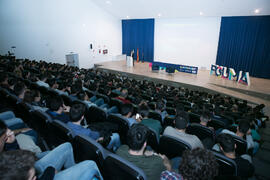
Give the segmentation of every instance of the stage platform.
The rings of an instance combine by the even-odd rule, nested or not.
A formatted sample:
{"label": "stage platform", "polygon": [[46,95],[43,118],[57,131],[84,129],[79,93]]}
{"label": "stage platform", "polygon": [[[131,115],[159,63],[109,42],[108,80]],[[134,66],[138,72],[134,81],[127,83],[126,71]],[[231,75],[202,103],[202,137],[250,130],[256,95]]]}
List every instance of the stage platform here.
{"label": "stage platform", "polygon": [[241,99],[245,99],[251,103],[258,104],[264,103],[267,106],[265,110],[268,115],[270,115],[270,80],[266,79],[250,77],[251,86],[249,86],[242,84],[236,82],[211,75],[209,70],[198,70],[198,74],[192,74],[180,72],[177,72],[173,74],[169,74],[163,71],[156,72],[152,72],[148,62],[135,62],[134,67],[126,67],[126,60],[116,61],[100,63],[95,65],[97,68],[107,70],[113,72],[125,73],[132,77],[143,78],[149,78],[155,81],[167,82],[173,85],[177,85],[190,88],[195,89],[207,90],[211,92],[217,92],[234,97]]}

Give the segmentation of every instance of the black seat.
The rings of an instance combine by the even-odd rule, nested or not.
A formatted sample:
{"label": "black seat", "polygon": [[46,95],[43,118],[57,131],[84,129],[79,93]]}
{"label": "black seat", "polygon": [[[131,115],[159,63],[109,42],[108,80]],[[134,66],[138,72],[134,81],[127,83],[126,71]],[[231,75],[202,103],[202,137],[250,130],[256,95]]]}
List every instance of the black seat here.
{"label": "black seat", "polygon": [[207,138],[209,138],[213,140],[213,141],[215,140],[214,137],[214,131],[211,129],[207,127],[201,125],[197,123],[193,123],[189,125],[186,129],[186,133],[190,134],[195,135],[201,140],[203,140]]}
{"label": "black seat", "polygon": [[180,139],[178,139],[174,137],[166,135],[162,135],[164,136],[161,136],[159,144],[159,153],[164,154],[170,159],[176,157],[181,157],[183,152],[186,150],[191,150],[191,145],[186,142]]}
{"label": "black seat", "polygon": [[62,94],[61,96],[63,100],[65,105],[67,106],[71,106],[73,104],[72,100],[69,96]]}
{"label": "black seat", "polygon": [[30,124],[31,114],[32,110],[33,112],[32,106],[27,103],[21,102],[17,104],[16,109],[16,116],[20,118],[30,127],[32,127],[32,125]]}
{"label": "black seat", "polygon": [[175,127],[174,120],[176,119],[174,117],[166,116],[164,119],[163,127],[166,128],[168,126],[170,126]]}
{"label": "black seat", "polygon": [[103,99],[105,103],[109,104],[110,100],[111,99],[107,96],[103,94],[99,93],[96,94],[97,99],[100,98],[102,98]]}
{"label": "black seat", "polygon": [[70,142],[72,143],[74,136],[74,135],[71,129],[64,123],[58,120],[52,120],[54,121],[50,122],[50,128],[48,133],[51,133],[53,135],[54,139],[55,146],[57,146],[61,144],[66,142]]}
{"label": "black seat", "polygon": [[176,111],[175,108],[167,107],[166,108],[166,112],[170,115],[176,115]]}
{"label": "black seat", "polygon": [[110,103],[110,107],[115,106],[119,109],[121,109],[121,108],[124,103],[120,100],[115,98],[111,98],[109,105]]}
{"label": "black seat", "polygon": [[104,162],[104,167],[105,171],[104,176],[106,180],[146,180],[146,176],[143,171],[143,170],[139,168],[130,162],[126,160],[115,154],[108,154]]}
{"label": "black seat", "polygon": [[120,115],[114,114],[110,114],[108,117],[108,121],[114,123],[118,125],[118,132],[120,136],[121,140],[121,143],[124,144],[126,143],[126,139],[127,133],[129,129],[129,123],[125,118]]}
{"label": "black seat", "polygon": [[230,136],[232,136],[234,140],[236,145],[236,149],[235,151],[238,156],[240,156],[244,154],[247,154],[247,144],[246,140],[243,139],[237,136],[233,135]]}
{"label": "black seat", "polygon": [[198,114],[194,114],[196,113],[189,112],[189,115],[190,123],[200,123],[200,115]]}
{"label": "black seat", "polygon": [[106,153],[102,146],[103,145],[101,145],[91,138],[87,136],[83,135],[76,135],[73,141],[74,155],[77,163],[85,160],[92,160],[96,162],[100,171],[102,172],[103,170],[103,164],[106,157]]}
{"label": "black seat", "polygon": [[218,152],[214,151],[212,151],[214,154],[216,158],[219,165],[219,176],[228,175],[237,176],[237,166],[234,160],[231,159]]}
{"label": "black seat", "polygon": [[152,129],[148,127],[149,133],[147,141],[147,145],[149,145],[153,150],[157,152],[158,151],[159,141],[159,137],[156,132],[157,131],[155,131]]}
{"label": "black seat", "polygon": [[160,124],[163,124],[162,119],[161,113],[160,115],[158,112],[157,112],[150,110],[148,116],[148,118],[150,118],[160,121]]}
{"label": "black seat", "polygon": [[102,122],[106,121],[107,117],[106,111],[103,109],[99,107],[95,106],[91,106],[86,113],[85,117],[86,117],[87,124],[89,124],[93,122]]}
{"label": "black seat", "polygon": [[224,129],[225,127],[225,123],[223,121],[215,119],[210,119],[212,120],[208,122],[208,126],[211,127],[212,127],[216,130],[221,129],[219,128]]}
{"label": "black seat", "polygon": [[166,106],[166,107],[170,107],[174,108],[175,107],[175,103],[172,101],[167,101]]}

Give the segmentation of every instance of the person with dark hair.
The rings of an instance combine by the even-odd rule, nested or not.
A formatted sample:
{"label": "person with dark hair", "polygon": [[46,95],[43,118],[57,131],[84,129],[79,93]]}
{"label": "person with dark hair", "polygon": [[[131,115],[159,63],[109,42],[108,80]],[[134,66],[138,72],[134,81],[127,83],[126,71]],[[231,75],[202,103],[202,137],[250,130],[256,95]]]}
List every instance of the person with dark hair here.
{"label": "person with dark hair", "polygon": [[240,120],[238,125],[237,128],[236,133],[233,132],[227,129],[222,130],[221,133],[224,133],[234,135],[239,137],[245,140],[246,140],[247,144],[247,149],[254,148],[253,150],[253,154],[255,154],[257,151],[259,147],[259,145],[258,143],[253,141],[253,139],[251,135],[250,124],[248,120],[243,119],[241,120]]}
{"label": "person with dark hair", "polygon": [[[73,152],[72,147],[70,143],[66,143],[59,146],[47,154],[38,161],[36,157],[32,152],[25,150],[16,150],[12,151],[4,152],[0,154],[0,179],[3,180],[17,179],[24,180],[36,180],[39,174],[41,176],[39,179],[55,180],[68,179],[76,179],[87,180],[98,179],[102,180],[103,179],[95,162],[90,160],[84,161],[78,164],[75,164],[73,156]],[[63,171],[62,168],[66,168]]]}
{"label": "person with dark hair", "polygon": [[126,118],[129,123],[130,128],[133,124],[139,123],[135,120],[136,119],[132,117],[133,111],[134,109],[132,104],[123,104],[121,107],[120,112],[122,115],[122,116]]}
{"label": "person with dark hair", "polygon": [[140,106],[138,111],[141,116],[142,120],[141,119],[140,124],[142,124],[151,129],[155,131],[158,138],[159,139],[161,131],[162,131],[162,127],[160,122],[157,120],[150,118],[148,118],[149,112],[149,107],[146,105],[144,104]]}
{"label": "person with dark hair", "polygon": [[77,84],[73,84],[71,87],[71,94],[69,96],[72,100],[73,101],[77,99],[77,95],[81,90],[82,92],[82,88],[81,85]]}
{"label": "person with dark hair", "polygon": [[156,104],[155,112],[159,113],[161,115],[162,119],[162,120],[164,123],[164,119],[168,114],[165,109],[165,106],[163,102],[162,101],[158,101]]}
{"label": "person with dark hair", "polygon": [[197,148],[196,149],[184,151],[183,155],[182,156],[182,161],[179,167],[179,174],[173,172],[167,171],[163,171],[161,174],[160,179],[163,180],[194,180],[213,180],[216,175],[217,177],[218,173],[218,164],[215,157],[213,153],[205,149]]}
{"label": "person with dark hair", "polygon": [[0,72],[0,86],[6,89],[9,89],[10,87],[9,83],[8,82],[8,75],[7,74],[2,72],[1,74]]}
{"label": "person with dark hair", "polygon": [[166,156],[159,155],[153,152],[151,152],[145,151],[147,144],[147,140],[149,133],[149,132],[148,128],[141,124],[134,124],[129,130],[127,136],[127,145],[123,145],[117,150],[116,154],[120,156],[134,164],[145,172],[146,175],[148,180],[155,180],[159,179],[160,173],[166,169],[169,170],[171,169],[169,161]]}
{"label": "person with dark hair", "polygon": [[[86,109],[85,105],[81,103],[79,103],[72,105],[72,106],[69,114],[71,122],[68,122],[67,125],[74,133],[76,135],[85,135],[97,141],[98,141],[102,142],[104,139],[99,132],[90,130],[89,128],[83,128],[85,127],[81,126],[81,122],[84,118],[84,116]],[[108,149],[112,149],[114,151],[121,145],[119,133],[112,133],[111,137],[110,135],[110,140],[107,146]]]}
{"label": "person with dark hair", "polygon": [[204,148],[203,144],[202,143],[198,137],[194,135],[188,134],[185,132],[187,125],[188,127],[188,122],[185,118],[180,116],[176,116],[175,121],[174,119],[175,127],[175,128],[168,126],[164,131],[163,135],[167,135],[175,137],[182,140],[191,145],[192,149],[198,148]]}
{"label": "person with dark hair", "polygon": [[62,98],[60,97],[62,96],[54,96],[50,98],[49,110],[46,111],[46,113],[50,115],[52,119],[56,119],[61,121],[65,123],[69,122],[70,120],[68,115],[64,113],[68,113],[70,109],[70,107],[69,106],[65,106]]}
{"label": "person with dark hair", "polygon": [[14,87],[14,92],[16,96],[17,96],[19,100],[23,100],[26,89],[26,87],[24,83],[22,82],[18,82]]}
{"label": "person with dark hair", "polygon": [[129,105],[131,102],[125,98],[129,97],[128,96],[128,90],[126,89],[122,89],[121,94],[117,97],[115,98],[118,99],[124,103],[124,104],[128,103]]}
{"label": "person with dark hair", "polygon": [[225,133],[218,135],[217,141],[221,152],[227,157],[235,161],[235,162],[237,166],[237,175],[243,177],[241,178],[245,178],[252,177],[254,173],[254,166],[252,165],[251,158],[249,155],[245,154],[239,157],[237,157],[235,152],[236,146],[234,139],[228,134],[223,134]]}

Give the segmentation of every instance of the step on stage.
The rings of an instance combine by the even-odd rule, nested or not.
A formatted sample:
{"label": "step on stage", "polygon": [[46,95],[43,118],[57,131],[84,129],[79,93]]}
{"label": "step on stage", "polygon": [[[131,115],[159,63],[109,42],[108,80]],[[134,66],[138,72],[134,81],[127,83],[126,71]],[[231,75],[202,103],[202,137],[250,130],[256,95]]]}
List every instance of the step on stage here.
{"label": "step on stage", "polygon": [[213,91],[232,96],[237,98],[244,99],[248,101],[256,104],[260,104],[262,103],[266,105],[266,112],[269,116],[270,110],[270,80],[266,79],[250,77],[250,86],[244,85],[231,80],[223,79],[214,75],[210,75],[210,70],[198,70],[198,74],[192,74],[181,72],[177,72],[173,74],[169,74],[165,72],[161,71],[157,72],[152,72],[148,62],[134,62],[134,67],[126,67],[126,60],[121,61],[115,61],[107,62],[96,64],[97,68],[107,70],[112,72],[116,72],[128,74],[133,77],[150,78],[156,81],[168,81],[169,83],[178,84],[181,86],[190,88],[191,89],[198,89],[198,88],[206,90]]}

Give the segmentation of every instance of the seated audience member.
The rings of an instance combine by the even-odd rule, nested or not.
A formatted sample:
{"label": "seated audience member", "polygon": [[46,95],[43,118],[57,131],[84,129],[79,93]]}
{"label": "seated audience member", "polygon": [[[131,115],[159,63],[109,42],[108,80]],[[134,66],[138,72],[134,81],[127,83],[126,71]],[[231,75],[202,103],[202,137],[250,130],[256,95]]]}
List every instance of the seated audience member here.
{"label": "seated audience member", "polygon": [[[72,121],[67,123],[67,124],[69,128],[73,131],[75,135],[85,135],[90,137],[94,139],[94,140],[101,141],[101,143],[104,139],[104,137],[100,137],[100,133],[95,131],[91,131],[90,129],[86,128],[85,128],[80,125],[82,120],[84,119],[84,116],[86,109],[84,104],[75,104],[71,107],[70,112],[70,120]],[[120,138],[118,134],[119,133],[112,133],[112,134],[110,137],[110,141],[107,146],[108,149],[112,149],[114,152],[120,145]]]}
{"label": "seated audience member", "polygon": [[106,104],[104,104],[104,100],[101,98],[97,99],[96,97],[94,102],[90,101],[90,100],[86,92],[84,91],[80,91],[77,95],[78,99],[82,100],[82,102],[83,100],[85,104],[86,103],[88,107],[95,106],[100,106],[102,108],[108,107],[108,105]]}
{"label": "seated audience member", "polygon": [[176,116],[180,116],[184,118],[189,122],[190,122],[189,119],[189,114],[185,111],[184,110],[184,105],[180,103],[176,105]]}
{"label": "seated audience member", "polygon": [[47,76],[45,75],[41,75],[39,80],[35,82],[37,83],[36,84],[39,86],[42,86],[48,88],[50,87],[48,83],[46,83],[47,79]]}
{"label": "seated audience member", "polygon": [[7,74],[2,72],[0,75],[0,85],[3,89],[4,88],[8,90],[10,87],[9,83],[8,82],[8,75]]}
{"label": "seated audience member", "polygon": [[227,157],[234,160],[236,162],[237,168],[237,175],[242,177],[243,178],[247,178],[253,176],[254,170],[254,166],[252,165],[251,158],[250,156],[246,154],[239,157],[237,157],[235,152],[236,146],[236,145],[233,138],[228,134],[220,134],[217,139],[218,144],[221,152]]}
{"label": "seated audience member", "polygon": [[[40,159],[36,161],[36,156],[32,152],[25,150],[16,150],[12,151],[4,152],[0,154],[0,179],[4,180],[13,179],[28,180],[32,180],[37,179],[37,176],[42,175],[39,179],[55,180],[70,179],[90,180],[95,179],[103,179],[95,162],[90,160],[84,161],[78,164],[75,164],[73,156],[73,152],[72,147],[68,142],[59,146],[50,152]],[[64,170],[61,169],[64,168]]]}
{"label": "seated audience member", "polygon": [[71,94],[68,96],[70,97],[72,101],[77,100],[77,94],[82,90],[81,86],[77,84],[73,84],[71,87]]}
{"label": "seated audience member", "polygon": [[9,89],[7,89],[10,93],[15,94],[14,89],[15,84],[17,83],[17,79],[13,78],[9,78],[8,82],[9,86]]}
{"label": "seated audience member", "polygon": [[172,136],[176,138],[180,139],[191,145],[192,149],[199,148],[204,148],[203,144],[202,143],[198,137],[194,135],[187,134],[185,131],[187,126],[188,126],[188,121],[184,117],[176,116],[174,123],[175,123],[175,128],[168,126],[164,131],[163,135],[167,135]]}
{"label": "seated audience member", "polygon": [[158,139],[159,139],[161,131],[162,131],[162,127],[159,121],[151,118],[148,118],[149,112],[149,108],[148,106],[143,104],[139,108],[139,115],[140,113],[142,120],[140,121],[139,119],[140,123],[141,124],[142,124],[155,131],[158,137]]}
{"label": "seated audience member", "polygon": [[146,175],[148,180],[155,180],[159,179],[160,175],[160,173],[166,169],[169,170],[171,169],[169,161],[166,156],[158,155],[155,153],[146,153],[145,149],[147,145],[148,131],[148,129],[144,126],[140,124],[134,124],[129,130],[127,136],[127,145],[123,145],[117,150],[116,154],[117,154],[127,160],[134,164],[145,172]]}
{"label": "seated audience member", "polygon": [[14,92],[17,97],[18,97],[19,101],[22,101],[24,99],[24,95],[26,90],[25,84],[22,82],[18,82],[14,87]]}
{"label": "seated audience member", "polygon": [[40,110],[44,112],[48,110],[48,108],[43,107],[39,106],[39,103],[38,98],[40,99],[40,97],[34,97],[37,96],[38,96],[37,91],[33,91],[27,90],[25,93],[23,101],[26,103],[30,104],[33,109],[36,110]]}
{"label": "seated audience member", "polygon": [[247,120],[243,119],[244,120],[240,120],[239,124],[238,124],[236,132],[231,131],[227,129],[222,130],[221,133],[224,133],[234,135],[239,137],[245,140],[246,140],[247,144],[247,149],[253,148],[253,153],[254,155],[257,151],[259,147],[259,145],[258,143],[253,141],[253,139],[251,135],[250,124]]}
{"label": "seated audience member", "polygon": [[218,175],[218,162],[217,164],[214,154],[209,151],[204,149],[198,148],[197,148],[190,151],[188,150],[183,153],[182,157],[182,161],[179,167],[179,174],[173,172],[167,171],[169,170],[161,172],[160,180],[210,180],[214,179],[214,177]]}
{"label": "seated audience member", "polygon": [[136,119],[132,117],[133,112],[133,108],[132,104],[123,104],[121,107],[121,111],[120,111],[122,115],[123,116],[128,120],[130,128],[133,124],[139,123],[135,120]]}
{"label": "seated audience member", "polygon": [[56,119],[61,121],[65,123],[69,122],[69,116],[66,114],[64,113],[68,113],[70,108],[69,106],[65,106],[63,100],[60,96],[53,96],[55,97],[51,97],[51,99],[49,103],[49,110],[46,111],[46,113],[50,115],[52,119]]}
{"label": "seated audience member", "polygon": [[163,102],[162,101],[158,101],[156,104],[156,106],[155,111],[160,114],[162,118],[162,122],[164,122],[164,119],[168,114],[165,109],[165,106]]}
{"label": "seated audience member", "polygon": [[124,104],[128,103],[128,104],[132,103],[130,101],[126,99],[128,95],[128,90],[126,89],[122,89],[120,96],[119,96],[115,98],[121,100]]}
{"label": "seated audience member", "polygon": [[59,85],[57,89],[54,89],[54,91],[55,91],[60,95],[67,95],[68,96],[69,95],[67,91],[66,92],[66,87],[64,82],[60,83],[59,84]]}

